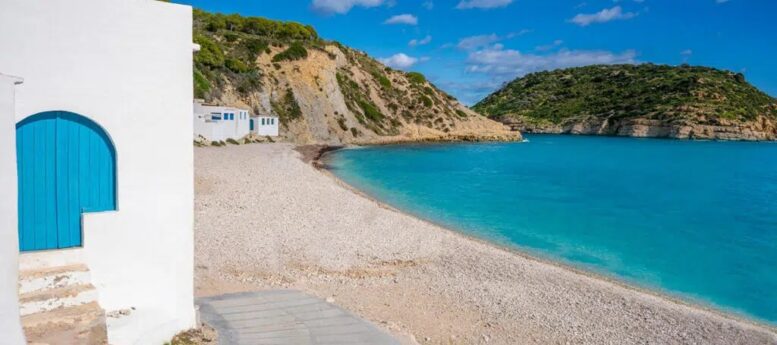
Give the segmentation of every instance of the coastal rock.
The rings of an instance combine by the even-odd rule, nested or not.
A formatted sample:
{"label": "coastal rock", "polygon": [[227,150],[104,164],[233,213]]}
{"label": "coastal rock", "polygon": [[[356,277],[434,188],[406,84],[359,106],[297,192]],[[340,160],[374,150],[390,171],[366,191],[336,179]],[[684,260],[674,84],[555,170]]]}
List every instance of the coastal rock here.
{"label": "coastal rock", "polygon": [[603,119],[595,117],[571,118],[558,124],[548,123],[539,123],[521,116],[499,117],[498,119],[516,131],[528,133],[594,135],[665,138],[682,139],[713,140],[773,141],[777,139],[777,121],[760,115],[756,121],[746,122],[728,120],[715,123],[695,123],[691,121],[666,121],[644,118],[622,119]]}

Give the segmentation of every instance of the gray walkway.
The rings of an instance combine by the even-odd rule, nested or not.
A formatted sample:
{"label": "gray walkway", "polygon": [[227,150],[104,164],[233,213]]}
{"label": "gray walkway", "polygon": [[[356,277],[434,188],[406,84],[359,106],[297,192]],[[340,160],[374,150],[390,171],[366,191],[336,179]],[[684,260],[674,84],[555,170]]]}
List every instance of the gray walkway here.
{"label": "gray walkway", "polygon": [[400,343],[375,326],[340,308],[325,301],[294,290],[271,290],[263,291],[224,295],[198,299],[197,303],[200,307],[201,319],[218,331],[220,345],[267,344],[293,344],[298,345],[351,344],[397,345]]}

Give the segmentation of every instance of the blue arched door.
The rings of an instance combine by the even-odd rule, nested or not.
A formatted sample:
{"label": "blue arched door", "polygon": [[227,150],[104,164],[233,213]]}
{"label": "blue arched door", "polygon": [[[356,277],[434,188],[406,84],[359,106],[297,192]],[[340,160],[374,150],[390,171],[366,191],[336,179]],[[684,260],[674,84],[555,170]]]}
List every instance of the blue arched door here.
{"label": "blue arched door", "polygon": [[56,111],[36,114],[17,124],[16,131],[18,182],[19,241],[21,251],[27,251],[76,247],[82,245],[81,213],[116,210],[116,154],[110,139],[101,127],[85,117],[69,112]]}

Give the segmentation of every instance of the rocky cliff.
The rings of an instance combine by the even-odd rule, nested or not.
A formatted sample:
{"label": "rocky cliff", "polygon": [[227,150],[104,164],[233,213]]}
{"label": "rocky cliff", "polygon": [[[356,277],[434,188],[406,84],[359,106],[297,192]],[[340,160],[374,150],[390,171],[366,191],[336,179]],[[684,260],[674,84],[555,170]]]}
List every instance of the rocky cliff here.
{"label": "rocky cliff", "polygon": [[194,34],[196,42],[201,45],[201,51],[195,55],[195,95],[209,102],[247,108],[258,114],[275,114],[281,119],[281,135],[287,140],[301,144],[367,144],[411,141],[478,140],[521,140],[520,133],[511,131],[507,126],[476,113],[430,83],[423,75],[395,70],[387,67],[363,53],[340,44],[321,40],[312,27],[295,23],[274,21],[262,18],[214,14],[195,10]]}
{"label": "rocky cliff", "polygon": [[777,139],[777,122],[772,118],[761,116],[753,121],[741,121],[725,119],[715,119],[698,121],[693,119],[657,119],[645,117],[637,117],[626,119],[622,119],[606,117],[584,116],[568,118],[557,123],[549,122],[542,122],[523,116],[499,116],[494,118],[509,126],[514,130],[526,133],[573,134],[590,135],[599,135],[688,139],[771,141]]}
{"label": "rocky cliff", "polygon": [[531,74],[513,81],[475,105],[474,109],[517,130],[538,133],[559,133],[677,138],[682,139],[757,140],[777,140],[777,101],[746,82],[742,74],[703,67],[677,66],[641,65],[591,66]]}

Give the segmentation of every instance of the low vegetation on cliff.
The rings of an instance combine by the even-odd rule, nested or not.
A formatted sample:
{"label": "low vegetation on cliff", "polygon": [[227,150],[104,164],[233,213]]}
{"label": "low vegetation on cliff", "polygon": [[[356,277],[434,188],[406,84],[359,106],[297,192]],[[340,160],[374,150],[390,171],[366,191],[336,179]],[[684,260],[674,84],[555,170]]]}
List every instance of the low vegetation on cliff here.
{"label": "low vegetation on cliff", "polygon": [[281,132],[287,139],[301,143],[367,143],[424,140],[453,140],[520,139],[520,134],[511,132],[505,126],[472,111],[432,84],[420,73],[398,71],[383,65],[363,52],[320,38],[313,27],[297,23],[276,21],[264,18],[217,14],[194,10],[194,39],[201,49],[195,56],[194,95],[209,102],[249,108],[253,113],[278,115],[282,126]]}
{"label": "low vegetation on cliff", "polygon": [[[636,122],[670,129],[653,132],[669,136],[681,132],[680,127],[706,126],[731,127],[724,130],[736,139],[738,127],[753,125],[751,130],[763,132],[763,140],[776,135],[773,124],[777,118],[777,101],[748,83],[742,74],[705,67],[641,64],[637,65],[598,65],[534,73],[512,81],[474,106],[474,110],[507,123],[518,124],[519,129],[558,131],[569,131],[577,124],[595,132],[585,134],[618,134],[619,128]],[[709,131],[723,130],[704,127]]]}
{"label": "low vegetation on cliff", "polygon": [[273,53],[269,46],[281,46],[289,44],[288,48],[273,57],[273,61],[296,60],[307,57],[306,45],[320,44],[317,32],[313,27],[293,22],[281,22],[258,17],[245,17],[235,14],[227,15],[210,13],[194,9],[194,42],[200,45],[200,50],[194,57],[195,96],[202,98],[216,98],[226,82],[236,87],[240,93],[245,94],[260,90],[262,85],[262,70],[254,63],[260,55]]}

